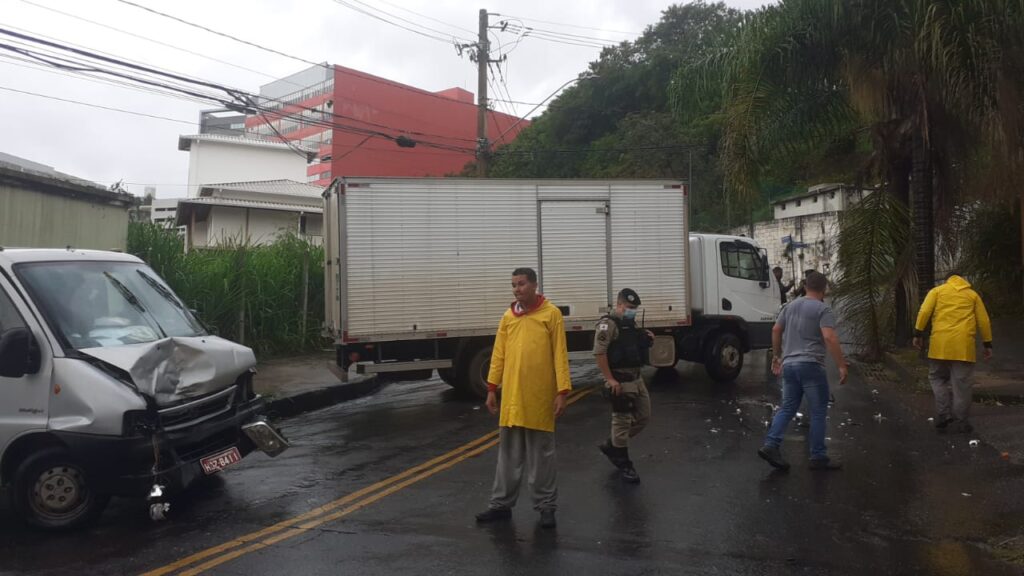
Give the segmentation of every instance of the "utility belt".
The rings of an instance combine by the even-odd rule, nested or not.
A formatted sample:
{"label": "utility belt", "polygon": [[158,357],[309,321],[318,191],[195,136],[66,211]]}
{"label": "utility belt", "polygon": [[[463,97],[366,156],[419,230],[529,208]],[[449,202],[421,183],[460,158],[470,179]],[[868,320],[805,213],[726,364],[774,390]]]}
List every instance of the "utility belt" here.
{"label": "utility belt", "polygon": [[616,381],[621,382],[630,382],[638,379],[639,376],[638,372],[629,372],[612,370],[612,374]]}

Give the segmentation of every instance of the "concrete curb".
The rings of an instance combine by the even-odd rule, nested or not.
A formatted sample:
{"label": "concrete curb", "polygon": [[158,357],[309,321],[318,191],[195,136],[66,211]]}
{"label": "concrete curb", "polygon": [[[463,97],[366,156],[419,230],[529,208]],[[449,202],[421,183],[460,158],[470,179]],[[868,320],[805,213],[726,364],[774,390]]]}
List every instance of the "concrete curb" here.
{"label": "concrete curb", "polygon": [[[1006,404],[1013,404],[1015,405],[1024,403],[1024,395],[1010,394],[1002,394],[975,388],[972,389],[972,399],[975,403],[987,401],[996,401]],[[900,378],[907,381],[914,381],[918,378],[909,370],[894,356],[887,352],[883,352],[883,363],[887,369],[894,373]]]}
{"label": "concrete curb", "polygon": [[266,402],[269,418],[284,418],[294,416],[363,397],[375,392],[380,388],[381,384],[376,376],[372,375],[357,381],[345,383],[341,383],[280,398],[268,398]]}

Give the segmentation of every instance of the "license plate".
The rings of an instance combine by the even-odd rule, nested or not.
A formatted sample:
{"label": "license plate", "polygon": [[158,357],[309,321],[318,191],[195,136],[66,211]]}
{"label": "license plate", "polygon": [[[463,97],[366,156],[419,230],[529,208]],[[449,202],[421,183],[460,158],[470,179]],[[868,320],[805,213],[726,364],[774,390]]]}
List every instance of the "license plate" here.
{"label": "license plate", "polygon": [[199,460],[205,474],[210,475],[241,461],[241,457],[240,453],[236,447],[232,447],[222,452],[205,457]]}

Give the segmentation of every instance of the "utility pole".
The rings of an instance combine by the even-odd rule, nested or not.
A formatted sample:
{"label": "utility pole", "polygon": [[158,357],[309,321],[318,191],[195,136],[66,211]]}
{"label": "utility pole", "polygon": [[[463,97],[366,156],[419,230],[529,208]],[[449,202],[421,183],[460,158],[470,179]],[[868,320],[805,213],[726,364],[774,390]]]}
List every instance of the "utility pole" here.
{"label": "utility pole", "polygon": [[488,81],[488,66],[490,62],[490,48],[488,36],[489,21],[487,9],[479,9],[479,25],[476,58],[478,68],[477,119],[477,173],[479,177],[486,177],[488,173],[490,149],[487,133]]}

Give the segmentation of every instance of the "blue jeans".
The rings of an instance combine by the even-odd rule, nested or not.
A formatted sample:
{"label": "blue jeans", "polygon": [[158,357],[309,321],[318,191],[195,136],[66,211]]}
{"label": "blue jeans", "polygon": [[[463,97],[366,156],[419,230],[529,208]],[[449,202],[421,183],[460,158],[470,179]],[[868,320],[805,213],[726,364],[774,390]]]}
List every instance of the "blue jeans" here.
{"label": "blue jeans", "polygon": [[829,389],[825,368],[816,362],[800,362],[783,365],[783,405],[775,415],[765,441],[766,446],[777,447],[781,445],[786,429],[798,410],[805,395],[810,413],[810,459],[827,459],[827,451],[825,443],[827,406],[829,397]]}

